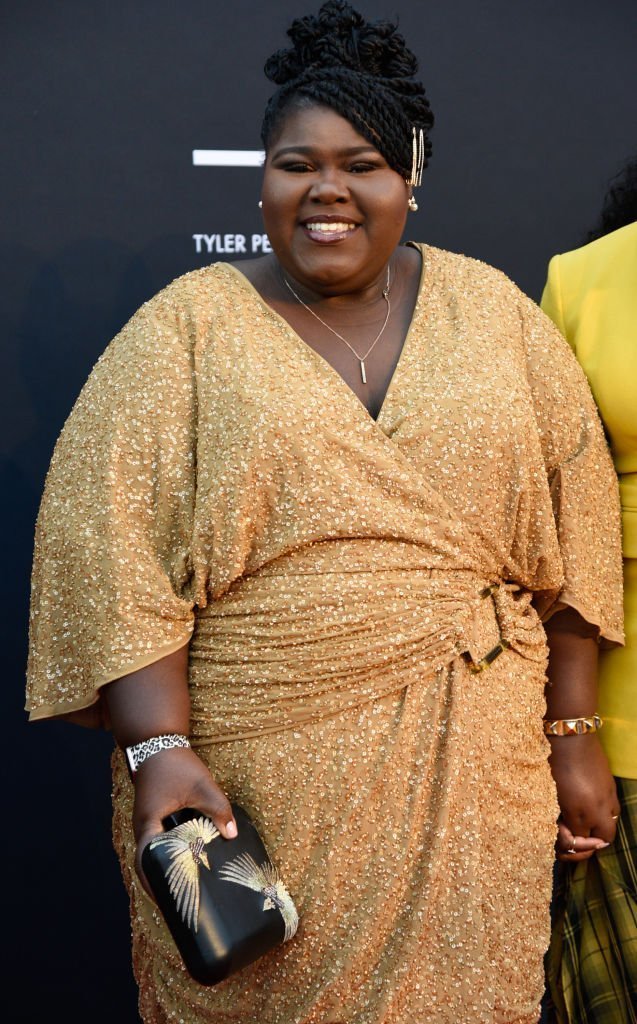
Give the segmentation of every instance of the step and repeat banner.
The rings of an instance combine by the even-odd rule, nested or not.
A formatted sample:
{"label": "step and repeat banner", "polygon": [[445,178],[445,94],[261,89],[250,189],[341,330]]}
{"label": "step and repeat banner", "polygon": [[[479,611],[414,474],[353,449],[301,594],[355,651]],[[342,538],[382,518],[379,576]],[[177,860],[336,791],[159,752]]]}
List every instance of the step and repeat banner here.
{"label": "step and repeat banner", "polygon": [[[58,723],[26,724],[22,710],[29,577],[34,519],[53,443],[83,382],[104,347],[139,305],[174,277],[215,260],[235,260],[269,252],[258,206],[261,160],[259,128],[270,87],[261,70],[269,53],[284,44],[288,21],[317,7],[302,0],[257,4],[249,0],[112,0],[107,4],[92,0],[22,0],[1,10],[2,201],[1,385],[0,428],[2,490],[4,671],[4,875],[5,964],[19,1010],[10,1020],[136,1024],[136,994],[131,975],[126,901],[110,840],[109,736]],[[360,8],[368,17],[395,17],[417,55],[436,117],[433,157],[408,228],[410,237],[476,256],[502,268],[536,299],[540,296],[549,256],[578,245],[597,220],[608,181],[637,148],[634,101],[636,36],[634,0],[511,3],[507,0],[361,0]]]}

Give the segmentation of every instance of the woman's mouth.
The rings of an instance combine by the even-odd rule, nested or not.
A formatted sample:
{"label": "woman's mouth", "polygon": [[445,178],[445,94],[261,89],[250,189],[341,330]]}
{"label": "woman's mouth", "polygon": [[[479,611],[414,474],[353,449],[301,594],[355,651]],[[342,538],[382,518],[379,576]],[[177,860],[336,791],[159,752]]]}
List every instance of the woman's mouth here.
{"label": "woman's mouth", "polygon": [[341,221],[323,221],[316,219],[317,220],[307,221],[302,224],[303,229],[307,235],[312,241],[324,244],[328,244],[341,241],[353,233],[359,226],[353,222]]}

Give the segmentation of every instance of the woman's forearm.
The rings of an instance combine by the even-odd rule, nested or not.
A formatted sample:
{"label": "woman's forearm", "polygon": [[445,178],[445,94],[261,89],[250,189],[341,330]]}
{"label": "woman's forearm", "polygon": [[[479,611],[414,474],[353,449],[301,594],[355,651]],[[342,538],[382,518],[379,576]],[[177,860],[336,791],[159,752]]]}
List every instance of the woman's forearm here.
{"label": "woman's forearm", "polygon": [[119,746],[123,748],[155,736],[173,733],[188,735],[190,722],[190,703],[188,687],[188,644],[175,652],[104,687],[103,694],[108,707],[112,731]]}
{"label": "woman's forearm", "polygon": [[591,627],[573,609],[566,609],[552,617],[546,625],[546,630],[549,649],[548,680],[546,691],[547,708],[546,717],[550,719],[568,719],[591,716],[597,711],[597,679],[598,645]]}

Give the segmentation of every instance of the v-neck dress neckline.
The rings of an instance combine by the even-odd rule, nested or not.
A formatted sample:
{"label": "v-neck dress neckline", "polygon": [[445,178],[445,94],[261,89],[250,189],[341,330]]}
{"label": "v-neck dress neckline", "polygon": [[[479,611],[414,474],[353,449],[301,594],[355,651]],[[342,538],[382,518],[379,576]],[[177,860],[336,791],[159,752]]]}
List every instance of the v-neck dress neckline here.
{"label": "v-neck dress neckline", "polygon": [[413,338],[416,321],[429,286],[429,262],[427,258],[427,245],[407,241],[406,245],[420,253],[421,262],[417,294],[410,320],[399,355],[381,403],[378,415],[374,417],[360,398],[334,366],[302,338],[289,322],[268,303],[254,285],[236,264],[224,263],[223,266],[229,268],[239,283],[252,293],[263,310],[294,343],[296,347],[314,361],[319,373],[329,381],[336,382],[336,386],[345,391],[349,399],[353,401],[365,418],[385,434],[381,424],[392,395],[408,361],[413,342]]}

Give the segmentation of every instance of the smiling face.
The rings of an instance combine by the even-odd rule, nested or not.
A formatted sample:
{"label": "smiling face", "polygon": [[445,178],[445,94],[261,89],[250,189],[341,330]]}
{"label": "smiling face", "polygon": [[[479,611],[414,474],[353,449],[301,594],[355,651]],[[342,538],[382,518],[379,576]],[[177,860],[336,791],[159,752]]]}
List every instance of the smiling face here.
{"label": "smiling face", "polygon": [[324,295],[342,294],[362,291],[384,276],[388,261],[400,241],[407,213],[408,188],[403,178],[389,166],[380,153],[343,118],[329,108],[317,105],[290,109],[266,156],[262,194],[264,224],[276,257],[289,276],[309,289]]}

